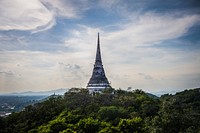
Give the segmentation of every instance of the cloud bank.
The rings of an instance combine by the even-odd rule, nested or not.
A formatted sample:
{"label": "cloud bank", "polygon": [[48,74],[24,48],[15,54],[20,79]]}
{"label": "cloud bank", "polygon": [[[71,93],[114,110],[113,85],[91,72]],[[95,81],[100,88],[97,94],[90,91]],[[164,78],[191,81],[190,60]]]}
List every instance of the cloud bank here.
{"label": "cloud bank", "polygon": [[175,3],[168,0],[162,3],[158,0],[153,0],[149,2],[139,1],[109,0],[99,0],[95,1],[83,0],[31,0],[27,1],[19,0],[0,0],[0,6],[0,92],[16,91],[39,90],[45,90],[66,87],[85,87],[91,75],[95,56],[97,33],[100,32],[101,46],[103,63],[105,68],[106,74],[113,87],[118,88],[126,88],[130,86],[148,91],[171,90],[179,90],[187,88],[200,87],[200,70],[200,53],[199,26],[200,18],[198,4],[195,0],[184,2],[179,0]]}
{"label": "cloud bank", "polygon": [[0,30],[24,30],[33,31],[33,33],[50,29],[51,28],[56,24],[56,17],[72,18],[76,18],[80,17],[81,12],[87,9],[84,2],[78,6],[75,6],[76,2],[75,4],[72,0],[64,1],[66,0],[57,0],[53,1],[49,0],[31,0],[27,1],[21,0],[14,0],[10,1],[6,0],[1,0],[0,3]]}

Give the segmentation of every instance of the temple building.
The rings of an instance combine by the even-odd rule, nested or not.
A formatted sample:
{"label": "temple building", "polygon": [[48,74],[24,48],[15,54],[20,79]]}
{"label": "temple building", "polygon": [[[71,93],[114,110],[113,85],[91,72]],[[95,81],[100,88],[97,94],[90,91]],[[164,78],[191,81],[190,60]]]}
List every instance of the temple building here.
{"label": "temple building", "polygon": [[96,57],[94,66],[92,75],[87,85],[87,89],[88,89],[90,93],[93,92],[100,92],[106,88],[111,88],[110,83],[109,83],[107,78],[106,77],[102,63],[101,55],[100,46],[100,41],[99,34],[98,32],[97,46]]}

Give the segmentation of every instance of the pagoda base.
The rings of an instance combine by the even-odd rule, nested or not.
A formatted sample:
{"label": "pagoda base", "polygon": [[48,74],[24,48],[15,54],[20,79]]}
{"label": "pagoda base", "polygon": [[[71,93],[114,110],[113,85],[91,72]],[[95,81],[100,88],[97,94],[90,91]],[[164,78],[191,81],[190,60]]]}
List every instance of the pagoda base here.
{"label": "pagoda base", "polygon": [[112,87],[108,84],[88,84],[87,88],[89,91],[89,93],[97,92],[101,93],[104,89],[109,88],[110,88]]}

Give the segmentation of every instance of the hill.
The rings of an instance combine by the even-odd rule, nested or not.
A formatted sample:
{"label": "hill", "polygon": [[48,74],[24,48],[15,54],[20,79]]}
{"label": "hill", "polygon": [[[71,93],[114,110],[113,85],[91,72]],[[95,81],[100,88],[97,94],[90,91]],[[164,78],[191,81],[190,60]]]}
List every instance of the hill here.
{"label": "hill", "polygon": [[59,96],[51,97],[47,100],[43,102],[28,106],[22,111],[18,113],[14,113],[5,118],[0,118],[0,132],[3,133],[28,133],[71,133],[75,132],[82,133],[122,133],[150,133],[148,132],[157,133],[199,133],[200,129],[200,88],[197,89],[187,90],[177,93],[174,95],[165,94],[158,98],[150,96],[141,90],[126,91],[122,90],[107,90],[101,94],[95,93],[97,94],[90,95],[86,89],[76,89],[78,92],[70,91],[65,93],[64,97]]}
{"label": "hill", "polygon": [[61,89],[57,89],[48,91],[40,91],[38,92],[30,91],[17,93],[19,92],[17,92],[5,94],[0,94],[2,95],[6,96],[4,95],[13,96],[49,96],[53,94],[60,95],[65,95],[63,94],[69,90],[70,89],[59,88]]}
{"label": "hill", "polygon": [[0,116],[6,116],[12,113],[13,112],[18,112],[23,110],[25,106],[32,105],[38,102],[42,99],[43,99],[47,96],[22,96],[8,95],[10,96],[6,95],[7,96],[0,95]]}

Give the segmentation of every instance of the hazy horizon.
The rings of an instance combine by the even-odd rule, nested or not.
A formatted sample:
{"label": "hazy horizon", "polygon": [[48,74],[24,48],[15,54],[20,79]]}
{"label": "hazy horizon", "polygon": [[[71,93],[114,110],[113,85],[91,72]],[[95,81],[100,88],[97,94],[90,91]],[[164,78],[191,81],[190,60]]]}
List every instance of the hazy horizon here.
{"label": "hazy horizon", "polygon": [[147,2],[139,0],[99,0],[95,1],[87,0],[82,1],[76,0],[58,0],[54,1],[48,0],[31,0],[27,1],[19,0],[0,0],[0,93],[20,92],[29,91],[45,91],[57,88],[86,87],[92,72],[95,57],[97,37],[97,33],[100,32],[100,38],[102,59],[106,75],[112,87],[125,89],[131,87],[134,89],[141,89],[148,92],[171,91],[181,91],[200,87],[200,14],[200,2],[197,0],[184,1],[180,0],[175,1],[169,0],[164,1],[158,0],[151,0]]}
{"label": "hazy horizon", "polygon": [[[67,93],[67,91],[72,88],[60,88],[58,89],[54,89],[41,91],[37,91],[31,90],[14,92],[0,93],[0,96],[42,96],[47,95],[45,96],[49,95],[49,96],[54,94],[59,95],[64,95],[66,91]],[[150,91],[144,91],[143,89],[144,92],[149,93],[155,95],[159,97],[162,95],[167,94],[176,94],[178,92],[182,92],[180,91],[156,91],[158,92]],[[131,90],[129,89],[127,90],[127,88],[123,88],[121,89],[126,91],[133,91],[137,89],[131,89]],[[117,90],[122,88],[116,88],[115,88]],[[194,89],[196,88],[191,88]],[[85,87],[84,89],[86,89]]]}

